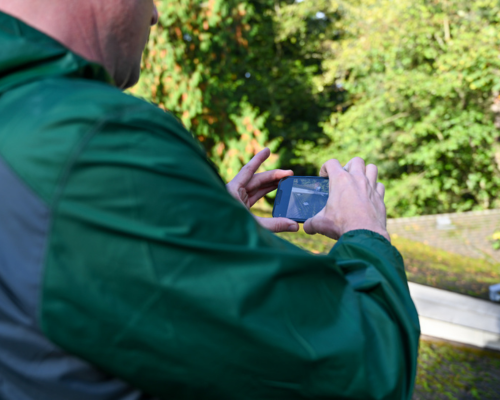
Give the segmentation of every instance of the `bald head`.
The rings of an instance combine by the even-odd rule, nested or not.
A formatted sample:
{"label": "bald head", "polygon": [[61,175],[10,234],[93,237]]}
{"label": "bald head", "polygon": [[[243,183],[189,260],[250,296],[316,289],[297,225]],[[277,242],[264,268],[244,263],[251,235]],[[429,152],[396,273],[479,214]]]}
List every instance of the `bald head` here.
{"label": "bald head", "polygon": [[102,64],[114,79],[118,87],[124,89],[134,85],[139,80],[142,53],[149,37],[150,27],[158,22],[158,14],[153,0],[5,0],[0,3],[0,10],[14,16],[57,40],[74,52],[89,60]]}

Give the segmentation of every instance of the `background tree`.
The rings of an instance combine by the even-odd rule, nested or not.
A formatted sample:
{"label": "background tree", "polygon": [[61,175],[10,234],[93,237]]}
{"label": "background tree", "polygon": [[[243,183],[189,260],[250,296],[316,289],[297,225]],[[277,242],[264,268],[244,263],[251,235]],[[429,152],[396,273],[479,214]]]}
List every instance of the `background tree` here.
{"label": "background tree", "polygon": [[334,0],[281,1],[277,0],[177,0],[157,2],[161,18],[146,52],[143,77],[135,92],[177,115],[201,142],[225,179],[230,179],[260,148],[269,145],[274,153],[268,167],[293,168],[297,174],[314,174],[326,159],[334,157],[346,161],[357,154],[380,166],[380,175],[386,184],[389,216],[406,216],[497,207],[500,182],[498,141],[500,122],[500,25],[500,5],[492,0],[357,0],[349,2]]}
{"label": "background tree", "polygon": [[[313,10],[300,4],[294,8],[301,12],[293,13],[286,7],[294,2],[267,1],[201,0],[157,1],[160,14],[160,23],[153,31],[144,62],[144,72],[140,84],[132,92],[154,102],[176,114],[201,142],[226,179],[231,179],[250,158],[266,145],[275,153],[267,167],[290,167],[294,162],[294,149],[298,142],[315,143],[325,135],[318,123],[330,114],[332,103],[338,102],[339,91],[317,92],[311,80],[321,73],[322,60],[321,46],[328,28],[327,18],[316,18]],[[296,172],[313,172],[301,159]],[[298,26],[290,27],[292,14]]]}

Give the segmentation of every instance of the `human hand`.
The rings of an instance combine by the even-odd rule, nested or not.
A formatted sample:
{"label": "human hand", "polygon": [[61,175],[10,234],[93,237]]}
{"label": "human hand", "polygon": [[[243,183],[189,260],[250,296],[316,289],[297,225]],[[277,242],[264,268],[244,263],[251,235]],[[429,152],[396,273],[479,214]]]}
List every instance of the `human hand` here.
{"label": "human hand", "polygon": [[305,232],[309,234],[319,233],[334,239],[338,239],[345,233],[352,230],[361,229],[371,230],[380,234],[390,241],[390,237],[386,229],[386,211],[384,201],[385,188],[383,184],[377,182],[378,170],[376,166],[372,164],[365,167],[364,159],[357,157],[349,161],[344,170],[338,160],[333,159],[326,162],[321,168],[320,176],[329,177],[329,197],[325,208],[312,218],[308,219],[304,225]]}
{"label": "human hand", "polygon": [[[270,155],[270,150],[266,148],[252,158],[250,162],[246,164],[233,180],[226,185],[227,189],[231,195],[243,204],[249,209],[261,198],[270,192],[277,189],[279,181],[285,177],[293,175],[293,171],[277,170],[268,171],[260,173],[255,173],[262,164]],[[284,232],[286,231],[297,232],[299,228],[297,222],[286,218],[266,218],[254,216],[259,223],[264,227],[274,232]]]}

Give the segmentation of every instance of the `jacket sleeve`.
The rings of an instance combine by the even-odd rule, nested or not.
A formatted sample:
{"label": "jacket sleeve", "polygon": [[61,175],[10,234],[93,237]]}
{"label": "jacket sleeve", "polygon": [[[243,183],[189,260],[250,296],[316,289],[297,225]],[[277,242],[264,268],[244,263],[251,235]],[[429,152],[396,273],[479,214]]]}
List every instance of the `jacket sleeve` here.
{"label": "jacket sleeve", "polygon": [[328,255],[311,255],[260,227],[248,211],[227,193],[225,186],[191,136],[170,115],[148,109],[107,119],[84,140],[66,165],[53,206],[53,223],[47,251],[40,318],[45,335],[63,348],[151,394],[167,399],[410,399],[413,390],[419,333],[418,317],[408,291],[402,258],[394,247],[379,235],[365,230],[346,233]]}

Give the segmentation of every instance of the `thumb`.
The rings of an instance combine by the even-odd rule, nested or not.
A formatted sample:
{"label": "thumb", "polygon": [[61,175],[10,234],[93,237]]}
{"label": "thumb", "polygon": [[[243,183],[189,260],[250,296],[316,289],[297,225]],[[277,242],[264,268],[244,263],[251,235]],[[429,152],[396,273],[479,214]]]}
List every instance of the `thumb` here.
{"label": "thumb", "polygon": [[310,235],[314,235],[318,232],[315,229],[313,222],[312,223],[313,218],[308,218],[304,223],[303,228],[306,233]]}
{"label": "thumb", "polygon": [[330,220],[322,216],[318,215],[305,221],[304,226],[304,230],[307,234],[312,235],[319,233],[336,240],[341,236],[337,233],[337,228],[334,223]]}
{"label": "thumb", "polygon": [[269,230],[276,233],[279,232],[296,232],[300,229],[298,223],[292,220],[285,218],[270,218],[258,217],[256,216],[255,218],[260,225]]}

